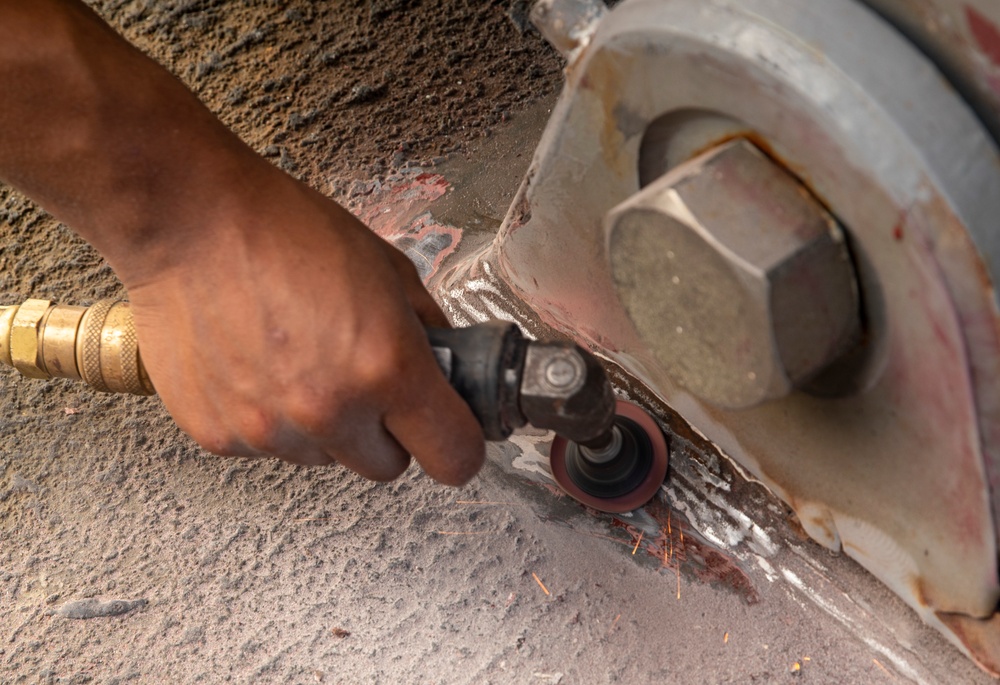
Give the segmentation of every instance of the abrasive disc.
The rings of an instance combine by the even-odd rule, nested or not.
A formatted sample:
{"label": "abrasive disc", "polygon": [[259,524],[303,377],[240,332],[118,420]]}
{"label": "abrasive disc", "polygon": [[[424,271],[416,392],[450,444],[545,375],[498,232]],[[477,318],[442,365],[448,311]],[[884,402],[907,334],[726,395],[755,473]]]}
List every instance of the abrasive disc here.
{"label": "abrasive disc", "polygon": [[576,468],[572,462],[580,458],[575,444],[558,435],[554,439],[550,452],[550,467],[555,480],[564,491],[575,499],[592,508],[609,513],[624,513],[641,507],[653,497],[666,477],[668,462],[668,451],[665,439],[659,427],[646,411],[634,404],[619,399],[616,404],[616,425],[634,439],[624,441],[623,452],[629,444],[639,454],[629,456],[630,461],[635,461],[627,492],[616,491],[613,487],[602,494],[606,484],[593,479]]}

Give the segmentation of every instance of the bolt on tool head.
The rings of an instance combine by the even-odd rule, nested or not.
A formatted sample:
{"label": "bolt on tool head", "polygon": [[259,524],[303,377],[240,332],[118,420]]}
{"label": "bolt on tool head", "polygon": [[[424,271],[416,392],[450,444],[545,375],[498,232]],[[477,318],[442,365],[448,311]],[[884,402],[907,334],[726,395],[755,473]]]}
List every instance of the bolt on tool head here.
{"label": "bolt on tool head", "polygon": [[635,509],[650,501],[667,474],[667,449],[664,437],[654,420],[636,405],[616,400],[605,371],[596,357],[573,343],[527,341],[513,323],[493,322],[462,329],[428,329],[429,339],[446,376],[479,419],[488,440],[504,440],[514,428],[528,424],[557,432],[551,450],[552,473],[556,481],[570,496],[598,510],[621,513]]}

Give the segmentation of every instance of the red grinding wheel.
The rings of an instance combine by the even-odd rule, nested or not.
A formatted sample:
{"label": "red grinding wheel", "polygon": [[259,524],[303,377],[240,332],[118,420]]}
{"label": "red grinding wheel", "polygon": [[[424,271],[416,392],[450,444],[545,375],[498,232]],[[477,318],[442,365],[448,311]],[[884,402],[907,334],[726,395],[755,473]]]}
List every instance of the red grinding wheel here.
{"label": "red grinding wheel", "polygon": [[581,459],[578,447],[558,434],[554,439],[550,453],[550,467],[555,480],[566,493],[587,506],[609,513],[625,513],[645,505],[655,494],[665,479],[668,465],[668,451],[665,439],[658,425],[642,408],[629,402],[617,400],[615,425],[626,435],[625,443],[617,459],[628,459],[628,492],[606,488],[596,475],[583,473],[577,465]]}

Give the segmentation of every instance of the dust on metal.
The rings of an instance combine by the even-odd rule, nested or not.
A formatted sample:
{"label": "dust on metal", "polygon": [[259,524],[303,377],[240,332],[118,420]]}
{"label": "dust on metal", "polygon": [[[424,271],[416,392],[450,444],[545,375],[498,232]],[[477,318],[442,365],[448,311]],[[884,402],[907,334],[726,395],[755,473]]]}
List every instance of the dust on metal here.
{"label": "dust on metal", "polygon": [[745,140],[736,139],[675,168],[611,211],[607,220],[612,273],[619,298],[637,330],[658,361],[681,385],[717,407],[744,408],[783,396],[808,381],[857,343],[861,332],[858,288],[843,232],[832,217],[795,178]]}

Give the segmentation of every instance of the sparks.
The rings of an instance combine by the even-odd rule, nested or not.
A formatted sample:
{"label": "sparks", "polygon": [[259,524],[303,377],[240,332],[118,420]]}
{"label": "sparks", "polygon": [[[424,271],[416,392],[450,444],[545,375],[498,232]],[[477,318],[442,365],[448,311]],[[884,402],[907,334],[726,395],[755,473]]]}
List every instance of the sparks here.
{"label": "sparks", "polygon": [[644,532],[641,531],[639,536],[632,551],[632,555],[634,556],[643,538]]}
{"label": "sparks", "polygon": [[535,573],[532,573],[532,576],[536,582],[545,594],[547,596],[551,595],[550,591],[549,591],[540,579]]}
{"label": "sparks", "polygon": [[877,659],[873,658],[873,663],[888,676],[894,681],[896,680],[895,676],[878,661]]}
{"label": "sparks", "polygon": [[724,644],[728,644],[729,638],[729,632],[725,632],[724,637]]}

